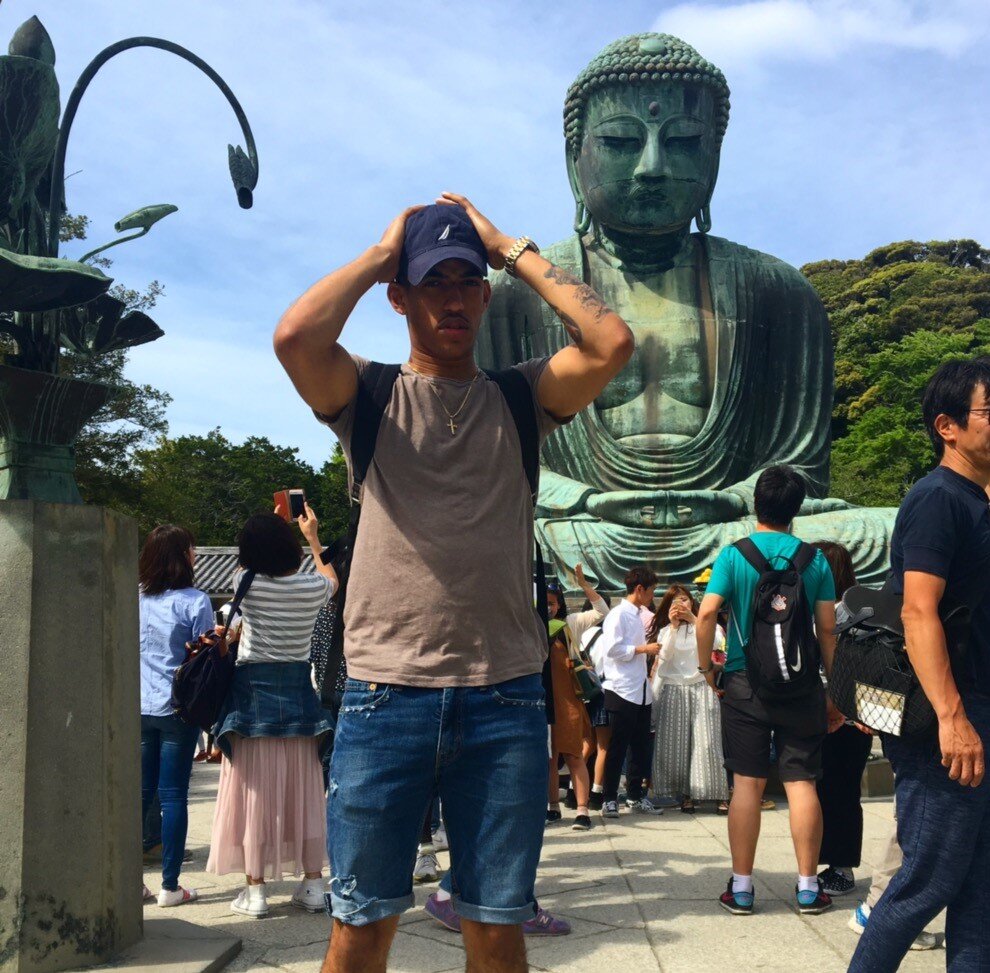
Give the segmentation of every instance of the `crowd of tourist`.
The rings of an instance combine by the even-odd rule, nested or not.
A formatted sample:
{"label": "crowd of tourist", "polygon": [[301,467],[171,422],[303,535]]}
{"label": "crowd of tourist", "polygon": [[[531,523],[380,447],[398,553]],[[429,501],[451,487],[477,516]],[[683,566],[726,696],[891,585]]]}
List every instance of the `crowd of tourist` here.
{"label": "crowd of tourist", "polygon": [[[583,610],[569,613],[562,584],[554,578],[547,584],[549,653],[555,717],[549,728],[547,827],[562,821],[560,771],[568,772],[564,805],[575,810],[572,831],[592,830],[591,809],[606,819],[620,817],[620,781],[625,786],[622,805],[629,812],[659,815],[669,808],[693,815],[701,805],[728,814],[734,874],[719,903],[736,915],[753,911],[752,876],[764,786],[773,760],[786,790],[798,863],[797,900],[801,913],[824,912],[833,897],[852,893],[862,848],[861,777],[873,743],[870,729],[846,720],[827,728],[816,718],[825,705],[824,681],[787,711],[765,711],[747,687],[742,639],[756,578],[734,548],[727,548],[699,588],[676,582],[657,595],[657,575],[644,565],[632,568],[625,577],[626,595],[614,608],[587,581],[579,563],[572,574],[586,600]],[[235,590],[247,570],[256,573],[230,630],[239,655],[230,697],[211,740],[223,755],[207,872],[244,874],[246,884],[231,903],[231,911],[257,918],[267,915],[266,881],[301,876],[290,902],[313,913],[325,911],[327,768],[341,698],[325,710],[316,691],[328,632],[316,623],[332,613],[337,576],[323,560],[316,516],[308,505],[297,526],[314,554],[315,574],[301,573],[302,548],[296,531],[277,514],[255,514],[240,531]],[[173,671],[185,656],[185,645],[214,624],[208,596],[191,585],[196,551],[189,531],[166,525],[150,533],[141,554],[142,788],[145,815],[156,796],[161,806],[162,885],[157,904],[168,907],[196,900],[196,891],[177,884],[186,831],[186,799],[197,733],[167,708]],[[791,561],[801,543],[789,530],[804,497],[803,480],[791,469],[774,466],[757,481],[755,542],[767,557]],[[849,552],[838,543],[819,541],[803,577],[809,603],[815,606],[823,660],[829,659],[834,606],[856,581]],[[427,809],[411,880],[436,883],[442,876],[436,854],[449,848],[438,800]],[[450,929],[460,930],[459,918],[450,907],[449,876],[427,903],[427,911]],[[553,935],[569,932],[569,924],[539,908],[526,930]],[[722,623],[699,631],[699,617],[718,616],[726,599],[739,637],[727,639]],[[574,671],[587,664],[599,678],[591,693],[584,693]],[[850,921],[861,932],[869,913],[869,898]],[[330,681],[346,685],[346,663]],[[923,932],[919,944],[937,945],[936,937]],[[893,836],[888,858],[900,854]]]}

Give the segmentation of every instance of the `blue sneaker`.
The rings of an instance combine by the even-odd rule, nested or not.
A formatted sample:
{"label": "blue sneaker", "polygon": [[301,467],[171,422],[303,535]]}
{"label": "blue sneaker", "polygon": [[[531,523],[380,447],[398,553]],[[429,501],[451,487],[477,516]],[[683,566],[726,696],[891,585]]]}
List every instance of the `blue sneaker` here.
{"label": "blue sneaker", "polygon": [[798,913],[806,915],[823,913],[832,907],[832,898],[822,890],[820,879],[816,890],[799,891],[795,885]]}
{"label": "blue sneaker", "polygon": [[732,888],[733,880],[729,878],[726,891],[719,898],[719,904],[726,910],[735,915],[751,915],[753,911],[755,892],[733,892]]}

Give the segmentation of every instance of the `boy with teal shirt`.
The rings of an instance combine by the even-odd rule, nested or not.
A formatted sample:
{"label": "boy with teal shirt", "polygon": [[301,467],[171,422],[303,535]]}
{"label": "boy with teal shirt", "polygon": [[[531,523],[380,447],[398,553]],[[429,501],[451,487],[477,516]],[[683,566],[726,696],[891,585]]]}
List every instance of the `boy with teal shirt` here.
{"label": "boy with teal shirt", "polygon": [[[754,899],[752,874],[760,826],[761,801],[769,772],[771,741],[777,750],[779,775],[787,794],[791,829],[798,866],[797,907],[802,914],[816,914],[831,908],[831,898],[822,890],[816,871],[822,835],[822,814],[815,783],[821,775],[822,745],[828,729],[842,725],[842,717],[826,699],[824,685],[816,678],[805,696],[784,700],[765,700],[755,694],[747,672],[743,647],[752,628],[752,604],[759,574],[735,546],[724,549],[717,558],[699,611],[696,627],[700,671],[721,700],[724,765],[734,776],[734,790],[730,805],[728,827],[733,873],[718,903],[733,915],[752,914]],[[750,540],[773,567],[783,567],[797,554],[802,542],[791,534],[791,525],[805,498],[805,485],[802,476],[787,465],[766,468],[757,481],[753,500],[758,525]],[[801,574],[805,598],[811,612],[823,663],[829,672],[834,651],[835,589],[831,571],[822,553],[818,550]],[[722,687],[717,689],[711,658],[717,615],[724,605],[729,609],[727,656]]]}

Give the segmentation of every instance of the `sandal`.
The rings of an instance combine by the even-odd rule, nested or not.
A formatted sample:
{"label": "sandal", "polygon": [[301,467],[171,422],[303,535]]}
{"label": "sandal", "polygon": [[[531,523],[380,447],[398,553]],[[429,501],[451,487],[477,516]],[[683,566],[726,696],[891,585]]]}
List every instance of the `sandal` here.
{"label": "sandal", "polygon": [[680,807],[681,812],[687,814],[694,814],[696,810],[695,802],[689,797],[685,797],[682,801]]}
{"label": "sandal", "polygon": [[726,799],[718,802],[715,809],[715,813],[719,815],[727,815],[729,812],[729,803]]}

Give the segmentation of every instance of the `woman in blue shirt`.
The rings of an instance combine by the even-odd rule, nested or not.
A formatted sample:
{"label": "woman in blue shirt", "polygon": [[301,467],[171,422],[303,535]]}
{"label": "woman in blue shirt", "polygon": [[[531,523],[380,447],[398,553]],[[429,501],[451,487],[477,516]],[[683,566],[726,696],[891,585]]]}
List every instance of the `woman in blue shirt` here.
{"label": "woman in blue shirt", "polygon": [[213,628],[214,617],[208,595],[192,587],[195,552],[193,536],[187,529],[172,525],[156,527],[146,538],[139,560],[139,578],[141,701],[142,816],[146,818],[157,791],[162,813],[162,887],[157,899],[160,907],[176,906],[197,899],[196,891],[183,889],[178,883],[188,824],[187,797],[198,728],[184,723],[172,712],[170,701],[173,672],[186,658],[185,644]]}

